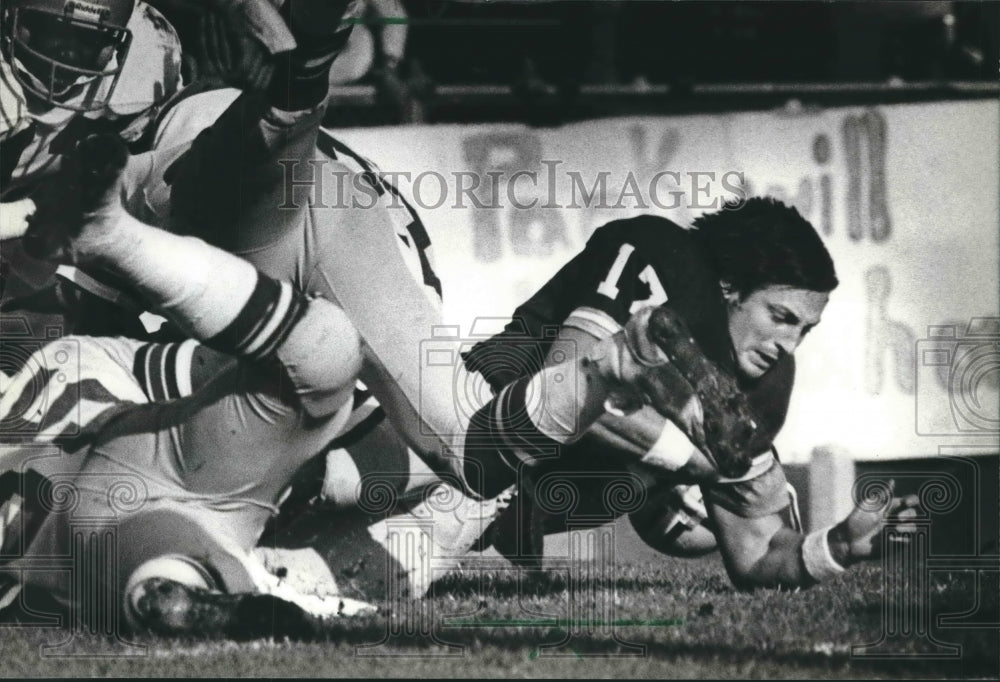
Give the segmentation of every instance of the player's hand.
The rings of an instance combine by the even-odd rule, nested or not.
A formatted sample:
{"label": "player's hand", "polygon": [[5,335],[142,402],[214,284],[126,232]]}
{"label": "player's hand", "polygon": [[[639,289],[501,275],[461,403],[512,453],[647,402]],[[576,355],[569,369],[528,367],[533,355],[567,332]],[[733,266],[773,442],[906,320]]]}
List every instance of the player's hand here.
{"label": "player's hand", "polygon": [[274,71],[274,59],[265,46],[254,37],[240,15],[232,11],[226,12],[206,11],[199,17],[196,44],[188,58],[192,79],[249,90],[262,91],[268,86]]}
{"label": "player's hand", "polygon": [[902,497],[894,497],[895,484],[894,480],[890,480],[885,488],[879,488],[871,498],[859,501],[848,517],[832,529],[829,539],[831,553],[838,562],[845,566],[860,561],[881,557],[883,533],[890,528],[897,533],[913,532],[916,526],[912,523],[920,514],[918,495],[909,495]]}
{"label": "player's hand", "polygon": [[59,170],[52,179],[42,184],[31,196],[36,209],[29,219],[23,242],[26,252],[40,259],[72,262],[78,262],[80,246],[90,239],[98,239],[100,232],[115,220],[120,208],[121,176],[129,155],[121,138],[113,134],[98,134],[86,136],[63,156]]}

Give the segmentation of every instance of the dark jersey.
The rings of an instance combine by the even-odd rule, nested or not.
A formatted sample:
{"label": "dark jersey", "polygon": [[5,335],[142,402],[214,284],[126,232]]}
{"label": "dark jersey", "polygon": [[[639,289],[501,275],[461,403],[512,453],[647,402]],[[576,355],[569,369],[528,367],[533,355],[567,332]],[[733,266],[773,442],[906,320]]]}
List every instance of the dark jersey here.
{"label": "dark jersey", "polygon": [[[467,369],[480,372],[495,389],[540,370],[560,327],[575,327],[600,338],[619,331],[634,312],[644,307],[668,303],[681,314],[705,355],[730,373],[737,374],[718,274],[712,268],[693,233],[662,217],[643,216],[612,222],[598,229],[582,250],[528,300],[518,307],[503,332],[474,346],[465,356]],[[738,515],[750,517],[776,512],[788,505],[785,478],[780,465],[769,452],[755,459],[752,469],[743,479],[703,486],[706,497]],[[776,437],[785,420],[794,378],[794,358],[785,356],[760,379],[741,383],[760,422]],[[597,438],[586,435],[570,447],[573,454],[541,466],[549,475],[554,467],[569,477],[582,466],[592,472],[604,470],[594,462],[605,462],[602,466],[621,467],[606,456],[607,445]]]}
{"label": "dark jersey", "polygon": [[[582,250],[528,300],[517,308],[504,332],[477,344],[465,356],[467,369],[480,372],[495,389],[539,370],[560,326],[577,327],[599,338],[616,332],[642,307],[669,303],[681,314],[705,355],[727,371],[737,374],[718,275],[712,269],[691,232],[662,217],[643,216],[609,223],[596,231]],[[794,360],[787,355],[759,380],[742,385],[758,415],[776,435],[784,423],[794,376]],[[498,347],[517,348],[517,352],[498,352]]]}

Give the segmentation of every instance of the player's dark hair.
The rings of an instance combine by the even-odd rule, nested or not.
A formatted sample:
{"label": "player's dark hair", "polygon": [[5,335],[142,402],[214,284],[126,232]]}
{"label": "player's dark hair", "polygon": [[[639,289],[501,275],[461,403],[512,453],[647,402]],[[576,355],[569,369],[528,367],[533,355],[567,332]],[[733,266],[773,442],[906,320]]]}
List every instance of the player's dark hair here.
{"label": "player's dark hair", "polygon": [[831,292],[838,284],[832,259],[814,227],[794,209],[775,199],[754,197],[744,201],[727,202],[722,210],[700,216],[693,221],[694,233],[722,280],[727,281],[741,298],[769,285],[784,285],[820,292]]}

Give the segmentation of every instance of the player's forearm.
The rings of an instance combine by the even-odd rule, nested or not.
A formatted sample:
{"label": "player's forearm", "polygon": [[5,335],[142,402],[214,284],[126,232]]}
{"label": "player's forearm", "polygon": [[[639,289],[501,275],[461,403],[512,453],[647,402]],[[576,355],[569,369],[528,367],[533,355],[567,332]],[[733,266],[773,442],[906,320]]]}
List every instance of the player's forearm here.
{"label": "player's forearm", "polygon": [[[607,413],[599,418],[591,427],[588,435],[595,437],[610,448],[620,452],[626,452],[641,458],[649,452],[656,442],[662,430],[662,424],[638,417],[639,414],[624,417]],[[665,421],[665,419],[656,414],[660,420]]]}
{"label": "player's forearm", "polygon": [[802,559],[802,546],[804,537],[801,533],[783,527],[777,531],[771,539],[766,552],[755,562],[751,565],[740,568],[727,566],[732,581],[739,589],[750,589],[764,587],[781,587],[790,588],[810,586],[816,582],[806,571]]}
{"label": "player's forearm", "polygon": [[634,456],[645,465],[667,474],[679,474],[694,480],[716,480],[720,475],[716,466],[690,439],[679,427],[647,405],[631,415],[622,416],[606,413],[593,424],[588,434],[598,438],[612,450],[618,453],[627,453]]}
{"label": "player's forearm", "polygon": [[786,528],[781,529],[772,537],[767,552],[750,569],[733,577],[734,583],[744,589],[758,587],[809,587],[831,574],[839,573],[860,560],[851,555],[850,546],[845,526],[843,521],[833,527],[822,529],[808,536]]}

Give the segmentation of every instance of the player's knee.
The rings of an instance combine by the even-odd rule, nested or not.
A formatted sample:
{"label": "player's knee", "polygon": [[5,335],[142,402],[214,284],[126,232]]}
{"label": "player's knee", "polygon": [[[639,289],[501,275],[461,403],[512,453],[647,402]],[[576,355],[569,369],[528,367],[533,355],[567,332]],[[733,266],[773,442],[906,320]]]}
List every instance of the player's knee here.
{"label": "player's knee", "polygon": [[315,299],[312,303],[304,321],[309,321],[302,326],[307,339],[315,342],[315,348],[326,364],[321,368],[338,379],[337,386],[348,386],[353,390],[354,382],[361,368],[362,360],[361,340],[356,328],[342,308],[324,299]]}
{"label": "player's knee", "polygon": [[361,340],[355,327],[341,308],[326,300],[317,299],[310,302],[308,309],[297,322],[282,345],[277,349],[277,357],[287,372],[300,399],[312,412],[319,408],[325,412],[335,411],[353,395],[354,384],[362,365],[362,353]]}

